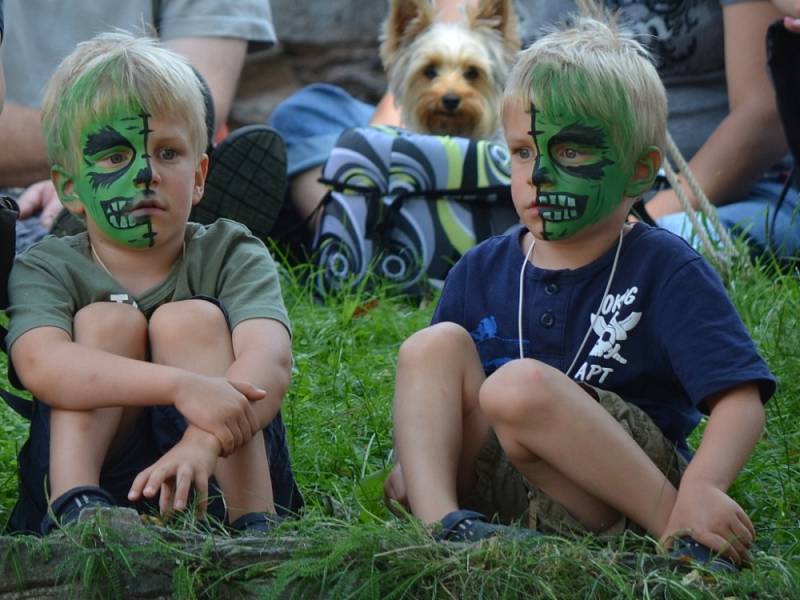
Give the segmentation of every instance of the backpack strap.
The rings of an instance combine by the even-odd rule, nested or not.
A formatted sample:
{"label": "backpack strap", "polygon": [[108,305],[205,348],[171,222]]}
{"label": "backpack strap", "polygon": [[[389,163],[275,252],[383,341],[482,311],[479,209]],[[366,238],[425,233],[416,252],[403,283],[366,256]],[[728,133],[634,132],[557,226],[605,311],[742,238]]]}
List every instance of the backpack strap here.
{"label": "backpack strap", "polygon": [[[33,402],[4,389],[0,388],[0,396],[8,405],[12,409],[25,419],[30,420],[33,413]],[[5,344],[5,339],[7,332],[6,328],[0,325],[0,348],[4,352],[8,353]]]}

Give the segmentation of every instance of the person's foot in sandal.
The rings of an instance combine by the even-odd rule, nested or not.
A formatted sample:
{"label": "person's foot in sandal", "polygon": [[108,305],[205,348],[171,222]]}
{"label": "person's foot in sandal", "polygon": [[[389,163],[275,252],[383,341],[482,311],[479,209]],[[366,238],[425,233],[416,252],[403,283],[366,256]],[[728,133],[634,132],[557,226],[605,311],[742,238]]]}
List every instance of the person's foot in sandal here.
{"label": "person's foot in sandal", "polygon": [[467,510],[459,510],[448,513],[441,520],[441,529],[434,536],[439,540],[453,542],[471,542],[493,537],[519,540],[536,538],[541,536],[540,532],[530,529],[503,525],[490,522],[486,515],[478,512]]}
{"label": "person's foot in sandal", "polygon": [[731,561],[708,547],[700,543],[688,536],[679,538],[674,542],[672,551],[669,554],[670,558],[678,561],[682,564],[693,566],[700,566],[710,571],[717,572],[738,572],[739,568]]}
{"label": "person's foot in sandal", "polygon": [[82,486],[70,489],[53,501],[41,524],[41,533],[46,536],[56,529],[78,520],[81,512],[86,509],[97,507],[112,507],[117,505],[114,499],[106,490],[96,486]]}
{"label": "person's foot in sandal", "polygon": [[251,512],[243,515],[238,518],[229,525],[230,532],[240,535],[265,535],[269,533],[281,523],[284,519],[276,514],[263,512]]}

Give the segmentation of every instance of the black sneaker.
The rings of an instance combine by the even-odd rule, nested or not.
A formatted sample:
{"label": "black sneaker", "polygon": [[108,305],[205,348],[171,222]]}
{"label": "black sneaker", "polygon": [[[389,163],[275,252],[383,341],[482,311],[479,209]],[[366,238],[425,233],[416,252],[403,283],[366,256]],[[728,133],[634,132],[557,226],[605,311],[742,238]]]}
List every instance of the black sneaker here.
{"label": "black sneaker", "polygon": [[263,240],[269,235],[283,204],[287,187],[285,146],[280,134],[264,125],[250,125],[235,130],[215,147],[210,157],[209,171],[205,184],[205,192],[203,198],[192,210],[189,220],[209,225],[219,218],[233,219],[247,226],[255,236]]}
{"label": "black sneaker", "polygon": [[531,529],[507,526],[493,523],[482,513],[466,510],[459,510],[446,514],[441,520],[442,529],[436,535],[437,539],[444,541],[459,542],[472,542],[495,536],[514,539],[528,539],[540,537],[540,533]]}
{"label": "black sneaker", "polygon": [[276,514],[263,512],[251,512],[243,515],[230,524],[229,527],[232,531],[238,534],[252,535],[253,534],[260,535],[267,534],[281,523],[284,519]]}
{"label": "black sneaker", "polygon": [[722,556],[708,547],[696,541],[691,537],[685,536],[676,540],[673,545],[673,550],[669,553],[670,558],[679,561],[681,564],[702,566],[710,571],[717,572],[738,572],[739,568],[730,560]]}
{"label": "black sneaker", "polygon": [[76,521],[83,510],[92,507],[112,507],[117,505],[114,499],[106,490],[96,486],[81,486],[69,490],[53,501],[41,523],[41,533],[46,536],[55,529]]}

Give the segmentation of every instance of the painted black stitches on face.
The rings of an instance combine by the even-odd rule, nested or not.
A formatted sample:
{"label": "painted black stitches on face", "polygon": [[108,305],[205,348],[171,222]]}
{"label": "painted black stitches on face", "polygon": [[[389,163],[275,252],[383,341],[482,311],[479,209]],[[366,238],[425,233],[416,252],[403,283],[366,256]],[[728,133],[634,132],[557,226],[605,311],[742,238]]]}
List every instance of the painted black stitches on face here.
{"label": "painted black stitches on face", "polygon": [[[142,122],[142,127],[139,132],[143,137],[143,142],[144,152],[142,157],[145,161],[145,167],[138,172],[134,181],[135,184],[144,184],[143,194],[146,196],[153,194],[150,185],[152,181],[152,169],[150,160],[151,156],[148,150],[148,141],[149,135],[152,131],[149,127],[149,119],[151,115],[143,111],[139,116]],[[152,246],[154,242],[152,237],[149,244]]]}

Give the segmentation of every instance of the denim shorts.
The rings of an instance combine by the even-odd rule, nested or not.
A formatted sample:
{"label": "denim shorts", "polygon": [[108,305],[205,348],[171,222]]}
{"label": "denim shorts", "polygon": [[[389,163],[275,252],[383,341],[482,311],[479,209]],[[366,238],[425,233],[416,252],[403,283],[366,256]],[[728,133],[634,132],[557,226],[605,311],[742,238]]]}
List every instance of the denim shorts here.
{"label": "denim shorts", "polygon": [[351,96],[341,88],[328,84],[313,84],[303,88],[276,106],[266,124],[278,131],[284,139],[287,149],[287,175],[290,177],[324,163],[342,132],[347,129],[367,125],[376,108]]}
{"label": "denim shorts", "polygon": [[[544,494],[524,478],[506,456],[495,434],[492,431],[478,458],[476,468],[478,479],[475,487],[463,503],[465,507],[479,511],[490,516],[497,516],[502,523],[521,521],[522,525],[550,534],[580,536],[588,533],[585,527],[560,504]],[[639,445],[673,485],[677,487],[688,463],[671,441],[666,438],[658,427],[646,413],[639,408],[625,401],[615,393],[585,386],[601,405]],[[597,535],[602,538],[610,538],[629,530],[641,534],[646,532],[638,525],[623,515],[619,520]]]}

